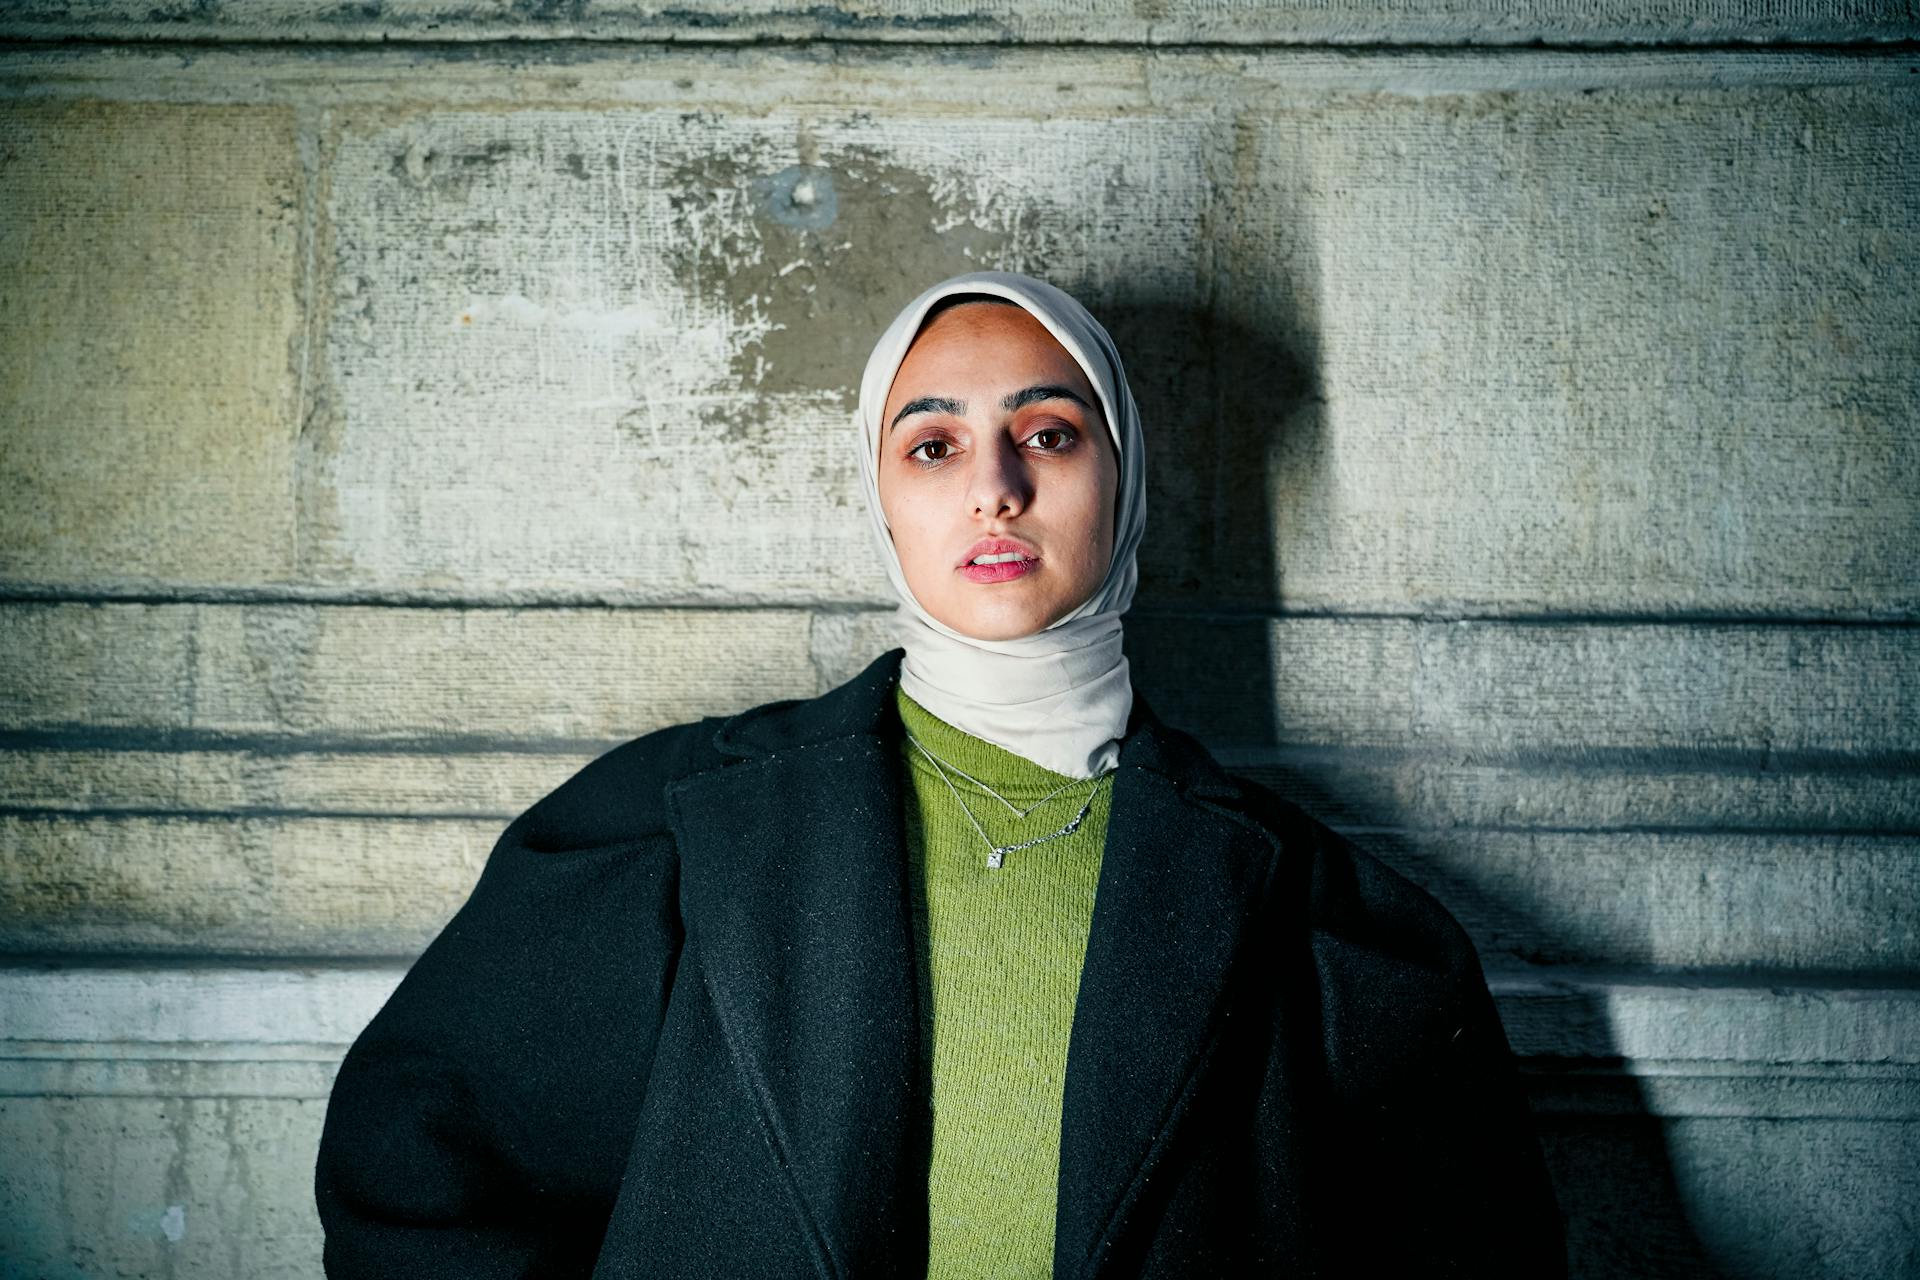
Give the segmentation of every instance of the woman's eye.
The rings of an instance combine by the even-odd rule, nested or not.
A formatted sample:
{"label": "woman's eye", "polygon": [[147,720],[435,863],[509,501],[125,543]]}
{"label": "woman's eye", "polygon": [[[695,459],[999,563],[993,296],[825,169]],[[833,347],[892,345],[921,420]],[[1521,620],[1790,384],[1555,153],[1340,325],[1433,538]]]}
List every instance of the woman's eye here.
{"label": "woman's eye", "polygon": [[1070,440],[1069,433],[1062,428],[1044,428],[1030,437],[1028,443],[1044,451],[1055,451],[1064,447]]}
{"label": "woman's eye", "polygon": [[909,456],[919,456],[928,461],[939,461],[948,456],[950,445],[947,441],[936,439],[921,442],[909,451]]}

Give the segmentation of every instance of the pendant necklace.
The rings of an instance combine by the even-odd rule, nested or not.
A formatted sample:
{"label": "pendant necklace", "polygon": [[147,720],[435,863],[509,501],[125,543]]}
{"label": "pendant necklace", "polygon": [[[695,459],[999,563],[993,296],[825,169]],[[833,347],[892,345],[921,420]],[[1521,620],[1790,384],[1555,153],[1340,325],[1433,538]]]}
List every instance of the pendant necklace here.
{"label": "pendant necklace", "polygon": [[1024,818],[1080,780],[1070,780],[1027,808],[1021,809],[991,787],[954,766],[946,764],[909,733],[906,739],[932,764],[966,817],[989,850],[986,862],[987,869],[1001,869],[1005,855],[1065,837],[1078,829],[1087,816],[1103,782],[1112,777],[1111,772],[1095,778],[1086,799],[1074,817],[1061,828],[1049,834],[1003,846],[994,842],[961,796],[948,770],[975,784],[1020,818]]}
{"label": "pendant necklace", "polygon": [[970,782],[997,801],[1018,818],[1023,820],[1043,805],[1083,780],[1069,778],[1066,782],[1025,808],[1020,808],[991,786],[933,752],[912,735],[907,734],[908,740],[938,768]]}

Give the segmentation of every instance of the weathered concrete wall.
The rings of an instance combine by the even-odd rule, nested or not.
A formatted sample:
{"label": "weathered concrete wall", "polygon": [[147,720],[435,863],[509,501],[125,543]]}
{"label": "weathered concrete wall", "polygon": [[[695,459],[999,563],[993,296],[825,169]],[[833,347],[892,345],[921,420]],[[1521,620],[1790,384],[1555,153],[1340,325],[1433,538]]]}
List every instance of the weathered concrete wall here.
{"label": "weathered concrete wall", "polygon": [[1144,692],[1164,714],[1434,889],[1475,935],[1529,1076],[1583,1275],[1843,1276],[1920,1274],[1920,983],[1920,212],[1920,67],[1911,5],[1344,5],[958,6],[716,9],[389,4],[379,12],[264,0],[160,8],[105,1],[8,7],[0,45],[0,955],[0,1275],[316,1276],[307,1178],[337,1055],[466,892],[504,822],[601,749],[658,725],[830,687],[885,646],[884,585],[864,547],[848,422],[866,344],[927,280],[978,264],[1045,273],[1087,298],[1127,352],[1150,432],[1151,534],[1130,642]]}
{"label": "weathered concrete wall", "polygon": [[1920,14],[1904,0],[1584,0],[1578,3],[1498,0],[1406,0],[1387,6],[1340,0],[1144,0],[1091,6],[1079,0],[840,0],[836,3],[706,0],[662,6],[649,0],[593,0],[532,4],[515,0],[84,0],[14,0],[0,26],[0,35],[19,38],[252,39],[331,41],[541,39],[649,40],[723,43],[813,39],[924,43],[1337,44],[1713,43],[1724,42],[1824,43],[1911,39],[1920,29]]}

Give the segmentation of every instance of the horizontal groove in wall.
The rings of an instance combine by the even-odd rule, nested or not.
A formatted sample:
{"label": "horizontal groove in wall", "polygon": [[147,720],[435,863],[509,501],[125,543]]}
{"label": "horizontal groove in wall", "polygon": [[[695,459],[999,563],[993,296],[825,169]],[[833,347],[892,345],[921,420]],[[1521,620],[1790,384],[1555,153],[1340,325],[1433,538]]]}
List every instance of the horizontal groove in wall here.
{"label": "horizontal groove in wall", "polygon": [[801,612],[826,615],[889,612],[894,606],[885,602],[803,597],[790,599],[743,597],[726,599],[654,598],[603,593],[504,590],[482,594],[435,591],[402,591],[283,586],[257,587],[186,586],[177,589],[90,587],[84,589],[16,583],[0,585],[0,606],[55,604],[91,606],[165,606],[187,604],[218,606],[305,606],[489,612],[582,611],[637,612]]}
{"label": "horizontal groove in wall", "polygon": [[[1920,839],[1920,827],[1889,825],[1871,827],[1682,825],[1678,824],[1635,824],[1579,825],[1475,823],[1377,825],[1330,820],[1328,826],[1361,844],[1384,840],[1414,840],[1467,833],[1491,836],[1629,836],[1831,840],[1904,842]],[[181,822],[205,824],[318,820],[417,823],[506,823],[518,815],[520,809],[439,809],[429,812],[331,807],[278,807],[186,808],[26,805],[0,803],[0,817],[33,822],[143,823],[150,822]]]}
{"label": "horizontal groove in wall", "polygon": [[1665,1070],[1646,1071],[1638,1063],[1573,1072],[1541,1069],[1523,1059],[1520,1072],[1535,1116],[1657,1117],[1661,1119],[1868,1120],[1912,1121],[1920,1118],[1920,1071],[1907,1070],[1865,1075],[1842,1068],[1806,1071],[1784,1071],[1762,1067],[1741,1071],[1699,1072],[1690,1065],[1656,1064]]}
{"label": "horizontal groove in wall", "polygon": [[1852,841],[1890,840],[1907,841],[1920,837],[1920,829],[1882,828],[1865,831],[1853,828],[1793,827],[1744,827],[1646,824],[1578,825],[1476,823],[1472,824],[1426,825],[1408,824],[1386,825],[1334,823],[1335,830],[1360,842],[1463,834],[1533,836],[1643,836],[1836,839],[1843,838]]}
{"label": "horizontal groove in wall", "polygon": [[[663,43],[617,46],[570,41],[527,42],[512,46],[372,43],[352,46],[216,42],[176,47],[155,43],[10,42],[0,34],[0,96],[85,97],[105,100],[266,103],[302,98],[341,104],[409,100],[456,104],[657,105],[688,102],[892,106],[948,104],[1006,115],[1005,97],[982,100],[974,78],[929,79],[913,73],[949,61],[961,46],[811,44],[698,46]],[[965,51],[987,74],[1098,74],[1085,108],[1218,112],[1223,75],[1237,91],[1233,106],[1258,111],[1262,103],[1344,91],[1418,96],[1499,92],[1908,86],[1920,47],[1903,43],[1852,47],[1596,48],[1196,48],[978,46]],[[510,91],[501,85],[496,67],[509,59],[517,74]],[[700,76],[695,87],[675,86],[683,72]],[[777,93],[768,81],[785,77],[790,87]]]}
{"label": "horizontal groove in wall", "polygon": [[[1555,1113],[1920,1119],[1920,990],[1904,987],[1836,988],[1774,975],[1747,975],[1743,982],[1661,982],[1657,975],[1574,970],[1551,978],[1494,973],[1491,982],[1537,1109]],[[139,966],[0,966],[0,1096],[324,1097],[339,1056],[399,979],[404,966],[202,965]]]}
{"label": "horizontal groove in wall", "polygon": [[244,807],[221,809],[139,808],[131,807],[73,809],[50,806],[24,806],[0,804],[0,818],[54,821],[146,822],[157,821],[192,822],[213,824],[236,821],[296,821],[310,819],[420,823],[466,823],[510,820],[516,813],[503,810],[465,811],[451,808],[427,813],[373,809]]}
{"label": "horizontal groove in wall", "polygon": [[532,757],[596,755],[628,741],[629,737],[506,737],[497,735],[456,733],[389,737],[366,737],[337,733],[232,733],[216,730],[73,725],[47,729],[0,729],[0,752],[144,752],[237,754],[273,757],[324,755],[395,755],[450,756],[496,754]]}
{"label": "horizontal groove in wall", "polygon": [[[1920,1071],[1864,1077],[1839,1071],[1789,1072],[1768,1069],[1703,1073],[1670,1069],[1656,1074],[1638,1073],[1625,1064],[1578,1071],[1538,1070],[1522,1059],[1521,1077],[1531,1108],[1537,1116],[1585,1116],[1791,1120],[1920,1120]],[[316,1046],[312,1060],[256,1057],[253,1046],[238,1046],[231,1057],[119,1056],[67,1056],[54,1047],[44,1056],[9,1056],[0,1041],[0,1098],[105,1098],[325,1100],[345,1046],[328,1053]]]}
{"label": "horizontal groove in wall", "polygon": [[19,0],[0,21],[0,38],[43,43],[91,44],[128,42],[186,46],[298,44],[348,50],[374,45],[398,48],[446,46],[505,50],[564,43],[722,48],[800,46],[1079,49],[1236,51],[1316,48],[1359,51],[1529,48],[1556,51],[1656,50],[1848,49],[1908,45],[1920,38],[1920,25],[1907,10],[1866,17],[1827,16],[1803,6],[1791,22],[1773,17],[1765,10],[1702,15],[1696,6],[1680,6],[1670,19],[1609,17],[1605,5],[1589,5],[1592,15],[1515,16],[1512,5],[1423,14],[1419,5],[1400,5],[1383,18],[1379,7],[1318,6],[1317,11],[1288,13],[1289,6],[1239,7],[1232,15],[1196,13],[1149,19],[1127,14],[1050,13],[1051,5],[1027,4],[1028,13],[986,10],[964,15],[893,13],[883,18],[820,4],[805,10],[752,14],[725,5],[687,5],[662,13],[618,3],[597,5],[595,17],[501,20],[449,11],[443,14],[338,13],[315,19],[309,7],[238,0],[209,16],[188,17],[121,0],[94,5],[85,20],[42,0]]}
{"label": "horizontal groove in wall", "polygon": [[[1469,750],[1282,743],[1266,746],[1228,745],[1213,749],[1217,761],[1230,771],[1291,768],[1382,770],[1437,765],[1528,773],[1583,774],[1602,777],[1624,773],[1671,771],[1700,776],[1834,775],[1855,778],[1907,779],[1920,771],[1920,752],[1778,749],[1767,746],[1629,747],[1510,748],[1496,743]],[[632,740],[628,737],[512,737],[461,733],[379,738],[318,732],[236,733],[214,730],[77,725],[56,727],[0,729],[0,753],[201,753],[271,757],[424,755],[429,756],[497,755],[506,757],[595,756]]]}
{"label": "horizontal groove in wall", "polygon": [[1750,775],[1754,773],[1833,773],[1903,777],[1920,769],[1920,752],[1857,753],[1834,751],[1741,748],[1655,749],[1569,746],[1563,749],[1508,749],[1495,744],[1466,756],[1452,750],[1441,753],[1394,747],[1368,748],[1281,744],[1271,747],[1230,747],[1217,751],[1219,762],[1231,769],[1283,766],[1384,767],[1442,761],[1458,765],[1526,771],[1577,772],[1597,775],[1672,768],[1695,774]]}
{"label": "horizontal groove in wall", "polygon": [[[679,598],[606,593],[503,590],[481,594],[434,591],[357,590],[336,588],[183,586],[176,589],[91,587],[0,583],[0,606],[296,606],[521,613],[551,611],[599,611],[625,613],[797,612],[826,617],[889,614],[896,608],[891,601],[796,597]],[[1128,620],[1225,623],[1306,619],[1338,621],[1398,621],[1436,625],[1484,623],[1517,626],[1624,627],[1628,626],[1801,627],[1920,629],[1920,615],[1906,608],[1806,611],[1699,609],[1631,610],[1447,607],[1370,608],[1148,599],[1128,611]]]}

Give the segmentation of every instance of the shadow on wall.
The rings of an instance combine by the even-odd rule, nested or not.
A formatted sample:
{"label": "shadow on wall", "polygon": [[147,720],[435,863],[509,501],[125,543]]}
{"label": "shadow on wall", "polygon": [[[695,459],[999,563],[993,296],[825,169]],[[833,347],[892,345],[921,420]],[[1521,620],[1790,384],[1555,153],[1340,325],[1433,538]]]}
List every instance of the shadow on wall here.
{"label": "shadow on wall", "polygon": [[[1357,832],[1356,843],[1400,871],[1412,873],[1460,916],[1512,922],[1515,936],[1539,939],[1544,922],[1518,921],[1493,882],[1442,877],[1405,834],[1423,821],[1390,796],[1335,794],[1315,765],[1313,749],[1274,750],[1302,740],[1298,727],[1281,722],[1280,664],[1289,661],[1269,622],[1287,603],[1275,547],[1318,537],[1327,500],[1326,445],[1312,282],[1293,281],[1257,295],[1258,321],[1151,298],[1085,294],[1127,358],[1149,438],[1150,549],[1143,549],[1141,601],[1127,627],[1129,648],[1142,695],[1171,722],[1201,733],[1216,749],[1275,760],[1248,772],[1324,822]],[[1530,1075],[1537,1125],[1566,1223],[1572,1276],[1713,1277],[1719,1273],[1691,1226],[1672,1168],[1664,1127],[1629,1074],[1574,1110],[1541,1109],[1553,1077]],[[1568,1008],[1568,1019],[1606,1029],[1605,1007]],[[1569,1066],[1606,1066],[1620,1057],[1609,1034],[1591,1059]],[[1522,963],[1514,956],[1485,954],[1489,970]]]}

